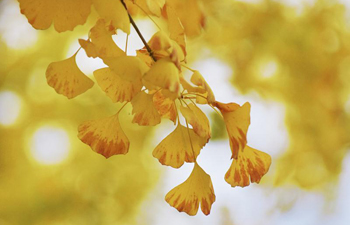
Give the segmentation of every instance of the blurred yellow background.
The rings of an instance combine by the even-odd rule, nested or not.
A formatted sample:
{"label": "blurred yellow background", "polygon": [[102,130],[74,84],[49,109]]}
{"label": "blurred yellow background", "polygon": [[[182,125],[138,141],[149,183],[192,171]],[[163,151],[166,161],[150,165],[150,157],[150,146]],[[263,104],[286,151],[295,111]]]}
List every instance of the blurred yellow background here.
{"label": "blurred yellow background", "polygon": [[[77,38],[85,38],[96,17],[94,12],[85,25],[79,26],[72,32],[57,33],[51,28],[45,31],[38,31],[32,28],[20,11],[17,1],[12,0],[1,0],[0,5],[0,225],[35,224],[216,224],[224,225],[287,224],[348,225],[350,221],[348,210],[350,206],[350,158],[349,154],[350,124],[350,1],[304,1],[283,1],[261,0],[242,1],[226,0],[221,1],[203,0],[199,2],[206,17],[205,29],[199,37],[188,40],[188,63],[201,72],[210,85],[219,101],[243,103],[248,101],[252,104],[251,123],[248,139],[252,146],[270,154],[273,159],[271,169],[259,185],[255,184],[245,188],[231,188],[224,180],[224,175],[230,164],[230,150],[228,142],[225,138],[224,125],[209,111],[214,138],[204,149],[199,159],[205,170],[211,175],[217,198],[210,215],[206,217],[200,214],[194,217],[178,212],[164,201],[165,194],[172,188],[186,179],[192,168],[189,164],[178,170],[161,166],[151,153],[154,147],[173,129],[170,122],[166,122],[154,129],[131,124],[130,108],[123,111],[121,123],[131,143],[130,152],[126,155],[114,156],[107,160],[102,156],[93,152],[76,137],[78,124],[86,120],[101,118],[113,114],[121,105],[115,104],[95,85],[92,89],[72,100],[58,94],[46,84],[45,73],[48,64],[71,56],[79,47]],[[87,58],[81,50],[76,58],[79,68],[93,80],[92,71],[105,66],[100,60]],[[144,36],[149,39],[156,30],[151,21],[143,18],[136,21]],[[128,54],[135,54],[135,50],[144,47],[133,30],[129,39]],[[125,34],[120,32],[114,41],[124,49]]]}

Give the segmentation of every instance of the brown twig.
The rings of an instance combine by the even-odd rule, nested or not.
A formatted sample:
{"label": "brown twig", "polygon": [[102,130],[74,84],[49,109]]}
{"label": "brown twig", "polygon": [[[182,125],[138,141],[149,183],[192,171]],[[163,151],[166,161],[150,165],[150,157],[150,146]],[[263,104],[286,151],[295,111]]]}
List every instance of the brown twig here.
{"label": "brown twig", "polygon": [[[153,54],[153,51],[152,50],[147,43],[141,33],[136,24],[129,13],[128,14],[129,18],[131,23],[141,40],[145,46],[149,54],[154,61],[157,61]],[[121,2],[127,11],[127,9],[126,5],[123,0],[121,0]]]}

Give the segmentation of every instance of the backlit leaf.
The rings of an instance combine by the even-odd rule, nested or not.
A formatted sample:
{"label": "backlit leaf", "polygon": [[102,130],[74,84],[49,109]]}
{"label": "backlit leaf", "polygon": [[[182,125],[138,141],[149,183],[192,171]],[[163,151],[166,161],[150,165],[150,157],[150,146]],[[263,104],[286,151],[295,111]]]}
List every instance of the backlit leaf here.
{"label": "backlit leaf", "polygon": [[87,18],[90,13],[91,9],[92,0],[59,0],[61,1],[53,0],[18,0],[20,4],[21,12],[23,14],[27,17],[29,23],[36,29],[48,29],[53,22],[56,31],[61,32],[69,30],[73,30],[77,25],[81,25],[85,23]]}
{"label": "backlit leaf", "polygon": [[133,119],[132,122],[138,124],[142,126],[153,126],[159,124],[161,121],[161,116],[155,106],[153,102],[153,95],[151,94],[147,94],[144,92],[140,92],[132,99],[131,103],[133,107],[132,113],[135,114]]}
{"label": "backlit leaf", "polygon": [[90,146],[92,150],[102,155],[107,158],[117,154],[127,154],[129,147],[129,141],[121,128],[118,117],[118,114],[102,119],[83,122],[78,128],[78,136],[81,141]]}
{"label": "backlit leaf", "polygon": [[165,0],[135,0],[135,1],[141,8],[145,10],[147,14],[156,16],[160,17],[161,13],[161,9],[162,9],[165,3]]}
{"label": "backlit leaf", "polygon": [[213,187],[210,176],[195,162],[194,168],[191,174],[187,180],[173,189],[166,195],[165,199],[170,205],[174,207],[181,212],[185,212],[190,215],[196,215],[200,203],[202,212],[206,215],[210,214],[211,207],[215,200],[215,196]]}
{"label": "backlit leaf", "polygon": [[243,151],[239,151],[237,159],[234,159],[229,170],[227,172],[225,176],[225,180],[233,187],[238,186],[243,187],[247,186],[251,183],[259,183],[262,177],[268,172],[271,162],[271,157],[267,154],[258,150],[252,148],[246,145]]}
{"label": "backlit leaf", "polygon": [[75,60],[76,54],[69,58],[62,61],[54,62],[49,65],[46,71],[46,76],[48,84],[55,89],[57,93],[64,95],[69,99],[77,96],[83,93],[89,89],[94,85],[93,81],[80,71],[77,65]]}
{"label": "backlit leaf", "polygon": [[162,31],[158,31],[152,36],[148,43],[149,46],[152,50],[156,52],[159,51],[165,51],[165,52],[172,47],[172,45],[171,41],[169,37],[166,33]]}
{"label": "backlit leaf", "polygon": [[189,129],[179,124],[178,124],[175,130],[171,133],[163,140],[160,142],[153,152],[153,156],[158,159],[161,164],[170,166],[176,168],[180,167],[186,162],[194,162],[196,158],[199,154],[201,149],[204,147],[208,140],[199,136],[191,129]]}
{"label": "backlit leaf", "polygon": [[173,62],[172,63],[169,59],[163,58],[159,60],[158,60],[144,76],[143,79],[148,82],[156,86],[167,89],[172,92],[177,93],[178,93],[180,89],[179,76],[179,71]]}
{"label": "backlit leaf", "polygon": [[163,92],[166,92],[165,88],[164,90],[158,91],[154,94],[153,99],[154,104],[157,109],[159,113],[162,117],[167,118],[173,121],[175,125],[177,117],[177,112],[175,103],[173,99],[169,98],[165,95],[164,96]]}
{"label": "backlit leaf", "polygon": [[129,81],[122,78],[117,74],[113,72],[110,68],[104,68],[94,71],[94,75],[98,84],[104,92],[106,92],[107,96],[111,98],[113,102],[122,102],[127,101],[127,102],[131,101],[134,96],[138,93],[139,93],[142,87],[142,84],[141,79],[136,79],[133,81]]}
{"label": "backlit leaf", "polygon": [[185,1],[181,0],[174,0],[170,1],[167,1],[167,6],[169,6],[173,7],[176,11],[180,19],[183,26],[184,26],[186,35],[190,37],[198,36],[201,32],[202,27],[204,27],[205,23],[205,18],[203,13],[199,6],[198,0],[189,0]]}
{"label": "backlit leaf", "polygon": [[229,136],[230,145],[232,153],[232,158],[236,159],[239,151],[243,151],[246,145],[247,141],[246,137],[249,125],[250,125],[250,103],[246,102],[243,106],[239,106],[238,104],[234,103],[230,103],[226,104],[218,102],[216,102],[216,106],[221,112],[223,116],[226,126],[227,131]]}
{"label": "backlit leaf", "polygon": [[129,34],[130,32],[130,22],[128,14],[126,10],[122,4],[121,1],[117,0],[93,0],[93,4],[96,10],[100,16],[102,18],[113,27],[114,30],[120,29],[124,31],[125,33]]}
{"label": "backlit leaf", "polygon": [[181,48],[183,52],[184,55],[186,55],[186,44],[184,27],[183,27],[181,22],[175,10],[170,6],[166,6],[166,10],[168,19],[168,25],[170,34],[170,38],[177,42]]}
{"label": "backlit leaf", "polygon": [[112,57],[125,56],[125,52],[118,47],[115,43],[112,38],[114,31],[110,31],[107,27],[104,20],[100,18],[96,23],[94,27],[90,30],[90,37],[91,41],[87,40],[79,39],[79,42],[81,46],[85,50],[87,55],[90,57],[99,57],[103,59],[107,58],[108,57]]}
{"label": "backlit leaf", "polygon": [[122,79],[127,80],[132,82],[136,80],[140,80],[145,73],[149,70],[149,68],[139,57],[131,56],[124,56],[120,57],[112,57],[104,59],[104,63],[108,65],[114,73],[115,73],[122,78]]}
{"label": "backlit leaf", "polygon": [[209,121],[205,114],[198,107],[192,103],[187,105],[189,106],[187,107],[182,106],[181,105],[180,110],[182,114],[185,118],[189,124],[191,124],[195,133],[202,137],[206,138],[207,140],[211,137],[211,133]]}
{"label": "backlit leaf", "polygon": [[197,71],[195,71],[192,76],[191,78],[191,82],[196,85],[203,88],[207,93],[204,95],[207,99],[207,100],[201,97],[197,97],[196,102],[202,104],[207,104],[207,103],[211,104],[215,102],[215,97],[210,87],[201,74]]}

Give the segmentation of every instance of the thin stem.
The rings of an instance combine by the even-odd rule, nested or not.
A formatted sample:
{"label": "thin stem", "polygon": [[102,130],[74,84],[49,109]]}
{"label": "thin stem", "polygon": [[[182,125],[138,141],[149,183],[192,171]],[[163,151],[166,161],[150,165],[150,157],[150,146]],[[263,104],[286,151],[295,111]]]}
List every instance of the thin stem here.
{"label": "thin stem", "polygon": [[[217,111],[217,109],[210,104],[208,102],[208,104],[219,116],[223,117],[222,114]],[[206,97],[199,94],[193,93],[186,93],[183,95],[190,95],[188,94],[193,95],[195,95],[203,98],[207,100],[207,99]],[[184,97],[184,99],[188,99],[193,103],[195,103],[191,100],[197,97]]]}
{"label": "thin stem", "polygon": [[[153,54],[153,52],[149,46],[148,45],[141,33],[139,29],[129,13],[128,14],[129,18],[131,23],[141,40],[145,46],[149,54],[154,61],[157,61]],[[127,9],[126,5],[123,0],[121,0],[121,2],[126,10],[127,10]]]}
{"label": "thin stem", "polygon": [[128,43],[129,33],[126,38],[126,40],[125,53],[127,54]]}
{"label": "thin stem", "polygon": [[[189,138],[192,151],[194,157],[194,161],[196,164],[196,156],[194,150],[193,145],[190,134],[189,127],[186,117],[185,119],[187,130],[188,136]],[[188,107],[187,103],[183,100],[182,100],[185,104],[187,107],[188,109]],[[180,101],[181,105],[182,105],[181,99]]]}
{"label": "thin stem", "polygon": [[76,56],[81,49],[83,47],[79,47],[77,51],[72,55],[75,57],[76,57]]}
{"label": "thin stem", "polygon": [[118,110],[117,114],[119,114],[124,107],[129,103],[127,102]]}
{"label": "thin stem", "polygon": [[181,64],[181,66],[193,72],[197,71],[195,70],[194,70],[187,66],[183,64]]}

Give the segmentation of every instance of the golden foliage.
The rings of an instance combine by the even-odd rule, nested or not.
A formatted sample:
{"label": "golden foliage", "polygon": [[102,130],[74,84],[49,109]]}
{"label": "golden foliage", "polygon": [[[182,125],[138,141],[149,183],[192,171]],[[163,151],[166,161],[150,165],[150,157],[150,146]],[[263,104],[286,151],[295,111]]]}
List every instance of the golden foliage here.
{"label": "golden foliage", "polygon": [[[109,158],[114,155],[129,153],[130,142],[120,125],[119,114],[130,101],[133,117],[132,122],[142,126],[154,126],[161,123],[161,117],[171,119],[177,127],[153,150],[153,155],[161,164],[179,168],[186,162],[194,163],[193,171],[187,180],[169,192],[164,199],[172,206],[190,215],[196,215],[200,203],[203,214],[209,215],[215,196],[210,176],[200,167],[196,159],[202,149],[211,138],[209,119],[196,104],[206,104],[212,108],[217,107],[220,111],[228,131],[233,160],[232,165],[224,179],[233,186],[247,186],[250,182],[259,182],[269,169],[271,159],[267,154],[248,147],[246,137],[250,120],[250,104],[247,103],[241,107],[234,103],[225,104],[216,101],[212,90],[201,74],[186,65],[186,35],[191,37],[198,36],[204,26],[204,14],[198,0],[182,1],[174,0],[166,1],[162,0],[152,1],[144,0],[125,1],[105,0],[79,1],[72,3],[64,2],[61,9],[56,1],[46,2],[38,0],[27,1],[20,1],[22,10],[34,27],[40,29],[47,29],[53,20],[57,31],[71,30],[78,24],[83,24],[90,12],[90,7],[93,6],[99,16],[95,24],[90,30],[88,40],[79,39],[79,43],[88,57],[99,58],[109,67],[94,70],[94,77],[101,88],[113,102],[127,102],[113,116],[82,122],[78,128],[78,138],[95,152]],[[51,63],[46,72],[48,83],[59,93],[71,99],[92,87],[93,82],[80,71],[75,61],[76,53],[71,57],[62,61]],[[157,31],[147,43],[129,13],[143,14],[133,9],[136,5],[144,13],[160,17],[165,23],[169,32]],[[115,44],[112,36],[117,34],[117,28],[129,33],[131,23],[134,27],[145,46],[139,50],[137,56],[129,56]],[[190,82],[186,81],[182,71],[183,67],[193,72]],[[180,115],[184,119],[186,126],[181,125]]]}
{"label": "golden foliage", "polygon": [[119,115],[118,113],[115,115],[107,118],[96,120],[91,121],[87,121],[78,126],[78,136],[81,141],[88,145],[96,152],[108,158],[114,155],[119,154],[125,154],[128,152],[130,143],[128,139],[121,128],[118,117]]}
{"label": "golden foliage", "polygon": [[63,0],[58,1],[56,0],[51,1],[41,0],[19,0],[21,11],[27,18],[29,23],[36,29],[46,29],[50,27],[53,22],[56,31],[61,32],[69,30],[73,30],[77,25],[81,25],[85,23],[88,16],[89,16],[92,3],[92,0],[75,0],[77,1]]}
{"label": "golden foliage", "polygon": [[48,67],[46,71],[46,76],[48,84],[55,89],[57,93],[65,95],[68,99],[73,98],[83,93],[89,89],[94,85],[93,81],[80,71],[75,61],[76,54],[69,58],[62,61],[56,62],[51,63]]}
{"label": "golden foliage", "polygon": [[180,212],[185,212],[190,215],[196,215],[200,203],[202,212],[206,215],[210,214],[211,207],[215,200],[215,196],[210,176],[195,162],[193,170],[191,174],[187,180],[173,189],[166,195],[165,199],[170,205],[174,207]]}

